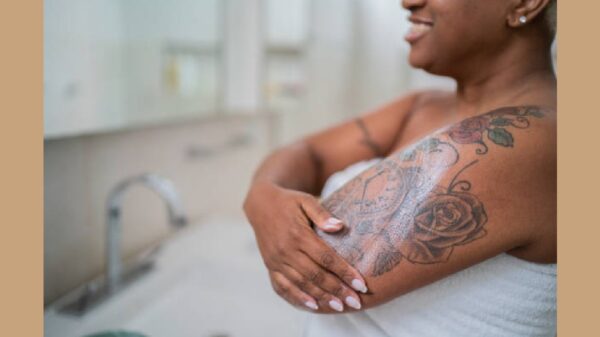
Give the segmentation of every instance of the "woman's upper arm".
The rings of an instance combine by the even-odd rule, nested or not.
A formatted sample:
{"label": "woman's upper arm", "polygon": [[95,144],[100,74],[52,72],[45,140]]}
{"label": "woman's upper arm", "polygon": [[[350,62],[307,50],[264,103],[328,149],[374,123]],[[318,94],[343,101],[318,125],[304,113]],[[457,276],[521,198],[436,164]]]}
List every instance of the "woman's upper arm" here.
{"label": "woman's upper arm", "polygon": [[338,125],[310,135],[301,140],[308,148],[319,169],[319,180],[320,187],[330,175],[356,162],[377,157],[383,157],[388,154],[401,128],[410,112],[419,93],[412,93],[373,111]]}
{"label": "woman's upper arm", "polygon": [[365,276],[370,293],[361,296],[365,308],[376,305],[437,280],[503,252],[532,244],[541,237],[540,232],[552,232],[556,215],[551,208],[556,195],[552,168],[554,157],[552,122],[545,123],[543,111],[526,107],[473,117],[427,137],[401,152],[392,155],[352,180],[324,201],[324,206],[349,226],[340,234],[318,233]]}

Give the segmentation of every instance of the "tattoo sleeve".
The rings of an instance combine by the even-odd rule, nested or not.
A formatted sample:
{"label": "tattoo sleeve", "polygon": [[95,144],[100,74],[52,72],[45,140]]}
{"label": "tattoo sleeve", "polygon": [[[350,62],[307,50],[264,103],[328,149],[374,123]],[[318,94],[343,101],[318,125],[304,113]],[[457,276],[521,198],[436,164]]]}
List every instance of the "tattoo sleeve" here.
{"label": "tattoo sleeve", "polygon": [[538,106],[502,108],[464,120],[459,123],[440,130],[399,152],[393,154],[351,180],[323,201],[324,207],[348,225],[341,234],[330,235],[317,231],[319,235],[347,260],[367,276],[378,277],[392,270],[400,263],[423,264],[443,263],[449,260],[455,247],[468,244],[485,236],[488,217],[485,206],[479,197],[473,193],[469,173],[485,158],[490,146],[498,146],[509,150],[515,146],[512,131],[529,127],[531,118],[542,118],[545,114]]}

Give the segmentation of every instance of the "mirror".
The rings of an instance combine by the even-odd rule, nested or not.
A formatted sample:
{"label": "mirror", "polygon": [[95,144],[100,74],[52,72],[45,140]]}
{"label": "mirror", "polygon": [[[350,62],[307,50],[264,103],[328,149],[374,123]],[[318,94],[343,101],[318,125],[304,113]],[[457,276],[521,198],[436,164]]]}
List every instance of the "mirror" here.
{"label": "mirror", "polygon": [[127,127],[152,124],[219,114],[223,98],[224,69],[223,60],[224,8],[226,0],[184,0],[172,1],[150,0],[45,0],[44,5],[44,110],[45,138],[54,138],[114,130]]}

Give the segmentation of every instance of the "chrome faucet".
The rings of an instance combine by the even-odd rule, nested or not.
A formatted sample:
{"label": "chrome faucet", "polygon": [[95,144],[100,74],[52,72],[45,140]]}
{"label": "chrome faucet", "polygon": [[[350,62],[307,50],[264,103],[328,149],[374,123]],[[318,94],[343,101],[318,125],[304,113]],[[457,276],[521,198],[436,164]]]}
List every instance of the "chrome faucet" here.
{"label": "chrome faucet", "polygon": [[66,296],[59,306],[59,312],[80,316],[84,315],[97,305],[113,295],[119,290],[149,272],[154,267],[154,258],[161,245],[154,246],[135,257],[133,263],[124,268],[120,257],[121,225],[121,205],[124,193],[129,186],[139,183],[149,188],[165,201],[168,211],[169,223],[177,227],[183,227],[187,222],[179,197],[172,182],[156,174],[148,173],[126,179],[121,182],[110,191],[107,200],[106,264],[106,273],[103,277],[92,280],[83,285]]}
{"label": "chrome faucet", "polygon": [[178,193],[171,181],[156,174],[148,173],[126,179],[113,188],[109,194],[107,200],[106,264],[106,285],[108,293],[114,293],[120,285],[122,278],[122,265],[120,253],[121,231],[121,206],[124,193],[130,186],[139,183],[147,187],[156,193],[166,204],[168,211],[169,223],[177,227],[184,226],[187,222]]}

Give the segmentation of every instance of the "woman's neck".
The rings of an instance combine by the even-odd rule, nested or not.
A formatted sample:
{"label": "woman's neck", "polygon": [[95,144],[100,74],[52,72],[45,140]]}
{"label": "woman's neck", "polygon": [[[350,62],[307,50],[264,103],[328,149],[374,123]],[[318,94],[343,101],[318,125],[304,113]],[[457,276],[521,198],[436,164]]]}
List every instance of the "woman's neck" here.
{"label": "woman's neck", "polygon": [[456,113],[462,117],[468,117],[501,106],[527,104],[537,104],[551,106],[555,105],[556,93],[556,78],[554,72],[550,53],[540,52],[540,50],[548,50],[547,46],[534,46],[530,45],[523,48],[511,48],[507,51],[492,64],[481,66],[473,75],[455,79],[457,83],[456,98]]}

